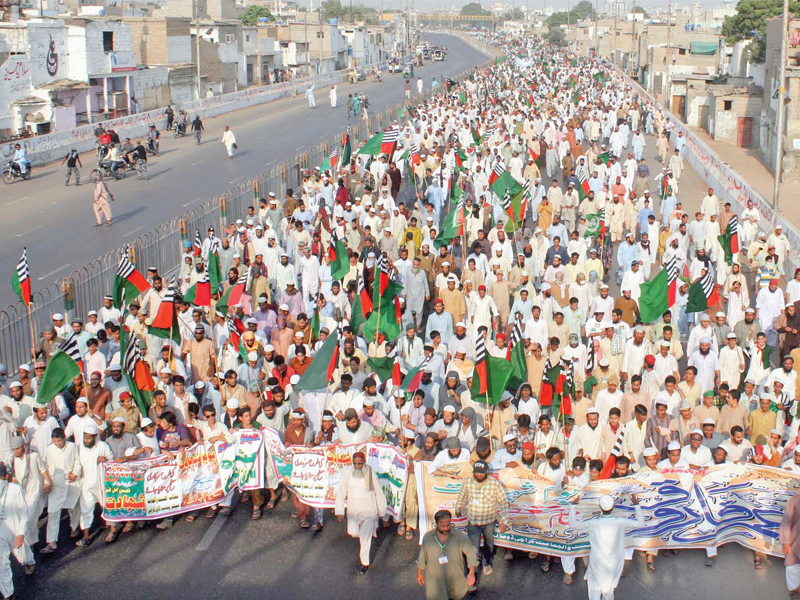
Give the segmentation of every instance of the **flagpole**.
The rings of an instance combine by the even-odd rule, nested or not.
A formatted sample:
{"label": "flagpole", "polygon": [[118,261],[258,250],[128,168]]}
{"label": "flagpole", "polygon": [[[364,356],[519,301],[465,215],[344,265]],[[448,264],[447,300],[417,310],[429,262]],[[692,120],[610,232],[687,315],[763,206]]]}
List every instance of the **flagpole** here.
{"label": "flagpole", "polygon": [[[378,341],[380,337],[380,333],[381,305],[382,294],[380,288],[380,279],[378,279],[378,315],[376,325],[376,330]],[[380,269],[379,264],[377,261],[374,268],[374,271],[378,271],[377,277],[380,278]],[[373,285],[373,291],[374,289],[374,283]]]}
{"label": "flagpole", "polygon": [[31,356],[33,361],[35,362],[36,356],[34,346],[35,348],[35,337],[33,325],[32,315],[32,311],[30,303],[28,303],[27,308],[29,327],[31,342]]}

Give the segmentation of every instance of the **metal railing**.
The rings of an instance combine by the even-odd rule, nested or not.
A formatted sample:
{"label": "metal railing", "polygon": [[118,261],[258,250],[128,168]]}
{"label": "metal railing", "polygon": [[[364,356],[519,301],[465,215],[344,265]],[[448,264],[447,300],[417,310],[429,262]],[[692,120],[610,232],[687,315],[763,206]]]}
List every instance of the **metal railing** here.
{"label": "metal railing", "polygon": [[[183,259],[182,242],[186,239],[193,240],[195,230],[206,231],[210,225],[221,231],[237,219],[245,219],[249,205],[257,208],[257,198],[266,197],[269,191],[282,192],[288,188],[299,188],[303,172],[323,163],[332,150],[340,144],[344,131],[314,145],[280,164],[267,170],[188,211],[139,236],[129,244],[134,261],[142,270],[152,266],[157,267],[160,273],[168,276],[177,272]],[[52,325],[52,313],[63,313],[68,323],[71,317],[86,315],[88,311],[99,307],[102,297],[112,291],[122,246],[103,255],[52,284],[34,292],[31,316],[36,335]],[[5,362],[12,373],[18,365],[31,360],[30,336],[27,309],[21,301],[0,310],[0,362]],[[429,99],[433,91],[429,89],[413,97],[410,103],[402,102],[371,115],[366,122],[362,119],[350,129],[351,143],[354,151],[375,133],[390,125],[404,106],[418,104]],[[451,76],[456,80],[462,80],[470,74],[487,66],[488,62]]]}

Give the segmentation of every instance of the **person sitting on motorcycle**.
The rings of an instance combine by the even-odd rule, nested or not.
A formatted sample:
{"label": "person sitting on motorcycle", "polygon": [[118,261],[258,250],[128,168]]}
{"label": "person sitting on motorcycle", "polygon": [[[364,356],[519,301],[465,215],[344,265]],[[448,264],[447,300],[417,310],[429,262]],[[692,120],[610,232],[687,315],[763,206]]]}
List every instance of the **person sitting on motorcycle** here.
{"label": "person sitting on motorcycle", "polygon": [[159,149],[159,142],[160,134],[157,129],[155,125],[150,125],[148,133],[148,145],[152,146],[157,152]]}
{"label": "person sitting on motorcycle", "polygon": [[122,159],[126,164],[131,165],[135,164],[130,160],[129,154],[133,151],[134,147],[133,143],[131,142],[130,138],[126,138],[124,144],[120,148],[119,152]]}
{"label": "person sitting on motorcycle", "polygon": [[15,154],[14,152],[13,162],[19,167],[21,174],[26,174],[28,170],[30,163],[25,148],[18,143],[15,146]]}
{"label": "person sitting on motorcycle", "polygon": [[106,155],[108,151],[108,146],[113,142],[112,138],[110,134],[107,130],[102,130],[96,141],[97,149],[98,161],[102,161]]}
{"label": "person sitting on motorcycle", "polygon": [[110,143],[109,150],[104,162],[109,162],[112,174],[115,174],[117,167],[118,169],[121,165],[124,169],[124,163],[120,154],[119,148],[115,143]]}
{"label": "person sitting on motorcycle", "polygon": [[180,135],[185,135],[188,116],[185,111],[182,110],[179,112],[177,125]]}

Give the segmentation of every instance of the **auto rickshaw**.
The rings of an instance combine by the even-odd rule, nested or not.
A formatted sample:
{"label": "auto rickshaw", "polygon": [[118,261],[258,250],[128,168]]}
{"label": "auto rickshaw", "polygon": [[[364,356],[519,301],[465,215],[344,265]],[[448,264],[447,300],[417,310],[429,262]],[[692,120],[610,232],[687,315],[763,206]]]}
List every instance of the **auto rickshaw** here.
{"label": "auto rickshaw", "polygon": [[413,78],[414,75],[413,70],[413,63],[408,62],[404,64],[403,73],[403,75],[405,79],[409,79]]}

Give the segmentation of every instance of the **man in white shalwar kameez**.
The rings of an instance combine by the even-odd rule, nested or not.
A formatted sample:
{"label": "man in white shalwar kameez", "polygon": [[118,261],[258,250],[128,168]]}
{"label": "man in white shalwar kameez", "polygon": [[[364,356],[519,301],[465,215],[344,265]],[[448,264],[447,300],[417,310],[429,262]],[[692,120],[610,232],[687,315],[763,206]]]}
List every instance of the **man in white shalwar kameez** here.
{"label": "man in white shalwar kameez", "polygon": [[625,536],[626,532],[644,525],[644,517],[636,496],[631,496],[635,511],[635,520],[613,516],[614,500],[609,494],[600,498],[601,517],[584,522],[576,513],[576,507],[572,507],[569,516],[570,525],[576,530],[588,532],[590,545],[589,564],[585,577],[588,585],[589,600],[613,600],[615,591],[623,570],[626,552],[625,545]]}
{"label": "man in white shalwar kameez", "polygon": [[82,441],[78,445],[78,458],[82,472],[80,499],[80,526],[84,536],[77,542],[77,546],[87,546],[91,543],[90,538],[91,527],[93,523],[95,506],[103,501],[103,487],[101,462],[113,460],[113,453],[110,447],[103,441],[98,440],[99,430],[95,425],[88,425],[84,430]]}
{"label": "man in white shalwar kameez", "polygon": [[345,504],[347,508],[347,534],[359,539],[360,549],[360,564],[356,573],[365,574],[370,564],[370,553],[372,538],[377,529],[378,519],[384,517],[386,512],[386,500],[376,475],[371,467],[366,466],[366,458],[364,452],[355,452],[352,458],[352,469],[347,470],[344,475],[337,494],[335,505],[335,513],[339,521],[343,520],[345,513]]}
{"label": "man in white shalwar kameez", "polygon": [[332,108],[336,108],[337,104],[338,96],[337,91],[337,87],[335,84],[331,89],[329,93],[329,96],[330,104]]}
{"label": "man in white shalwar kameez", "polygon": [[13,552],[17,553],[25,545],[25,531],[27,527],[28,511],[22,486],[8,481],[8,471],[5,464],[0,463],[0,593],[5,598],[11,597],[14,593],[13,579],[9,553]]}
{"label": "man in white shalwar kameez", "polygon": [[310,88],[305,92],[305,95],[308,101],[310,109],[311,108],[315,108],[316,106],[315,98],[314,93],[314,85],[312,84]]}
{"label": "man in white shalwar kameez", "polygon": [[50,480],[40,456],[37,452],[29,451],[22,436],[14,436],[11,442],[11,446],[14,456],[11,467],[14,479],[22,487],[28,512],[24,543],[19,548],[15,548],[14,553],[19,562],[23,565],[26,574],[31,575],[36,567],[32,549],[33,545],[38,541],[39,534],[38,527],[38,518],[44,506],[45,499],[44,495],[51,489]]}
{"label": "man in white shalwar kameez", "polygon": [[70,517],[70,531],[77,533],[80,513],[78,504],[81,489],[80,484],[81,467],[78,457],[76,444],[66,440],[64,431],[59,428],[52,433],[52,443],[47,446],[44,455],[45,466],[50,477],[52,486],[47,498],[47,505],[48,513],[46,535],[47,546],[40,551],[43,554],[51,554],[57,549],[62,509],[67,509]]}

